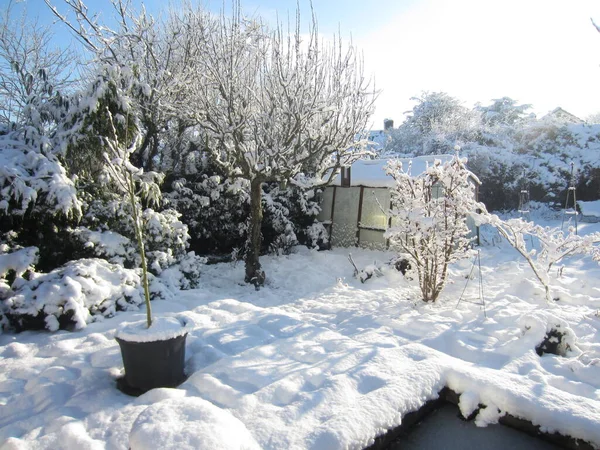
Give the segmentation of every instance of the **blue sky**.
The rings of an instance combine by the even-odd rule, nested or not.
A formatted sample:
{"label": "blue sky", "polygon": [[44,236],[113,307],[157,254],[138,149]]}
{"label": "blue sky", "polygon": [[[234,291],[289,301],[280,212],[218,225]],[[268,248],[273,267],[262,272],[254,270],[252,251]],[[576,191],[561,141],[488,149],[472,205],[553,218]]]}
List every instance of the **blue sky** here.
{"label": "blue sky", "polygon": [[[476,101],[487,105],[495,98],[509,96],[523,103],[533,104],[535,113],[542,115],[558,106],[582,117],[600,111],[600,35],[590,23],[591,16],[600,22],[600,3],[596,0],[385,0],[373,1],[313,0],[321,34],[329,36],[339,29],[344,38],[352,37],[353,41],[363,52],[367,73],[373,76],[381,92],[373,120],[375,128],[379,128],[384,118],[394,118],[397,125],[414,103],[409,99],[423,91],[443,91],[458,98],[471,108]],[[294,15],[296,0],[248,0],[241,3],[248,13],[262,15],[268,22]],[[30,16],[38,15],[42,21],[50,21],[51,17],[42,0],[22,0],[18,6],[26,6]],[[87,0],[87,5],[91,11],[109,11],[107,0]],[[152,13],[158,13],[168,3],[158,0],[146,0],[145,4]],[[213,11],[220,10],[224,0],[206,0],[201,3]],[[302,16],[309,18],[309,1],[299,0]],[[62,33],[63,42],[71,38]],[[7,0],[0,0],[0,4],[7,4]]]}

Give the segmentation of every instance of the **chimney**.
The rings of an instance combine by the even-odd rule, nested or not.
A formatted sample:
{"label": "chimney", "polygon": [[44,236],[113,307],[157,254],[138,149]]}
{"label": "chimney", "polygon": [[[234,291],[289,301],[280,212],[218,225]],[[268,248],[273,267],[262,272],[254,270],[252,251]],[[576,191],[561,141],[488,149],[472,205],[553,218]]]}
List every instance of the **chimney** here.
{"label": "chimney", "polygon": [[384,131],[389,131],[387,130],[393,129],[394,121],[391,119],[384,119]]}

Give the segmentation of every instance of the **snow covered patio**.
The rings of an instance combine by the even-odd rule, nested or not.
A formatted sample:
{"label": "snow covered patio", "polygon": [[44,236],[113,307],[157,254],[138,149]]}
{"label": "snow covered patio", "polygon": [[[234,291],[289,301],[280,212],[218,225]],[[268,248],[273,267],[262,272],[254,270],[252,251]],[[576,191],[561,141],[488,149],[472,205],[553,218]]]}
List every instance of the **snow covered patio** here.
{"label": "snow covered patio", "polygon": [[[445,386],[461,394],[460,410],[467,417],[480,403],[488,406],[475,418],[478,425],[493,423],[505,412],[542,426],[544,430],[566,434],[600,447],[600,266],[588,258],[573,260],[552,283],[559,301],[549,306],[528,265],[520,260],[514,250],[495,238],[482,247],[482,263],[487,319],[478,305],[466,303],[456,304],[471,268],[470,260],[453,267],[451,281],[436,304],[421,303],[417,286],[393,270],[364,284],[353,278],[347,249],[319,252],[302,249],[290,256],[263,258],[270,281],[260,292],[243,284],[243,265],[221,264],[204,267],[199,290],[173,292],[172,299],[153,301],[155,315],[186,317],[190,329],[187,342],[187,380],[177,389],[155,389],[138,398],[127,397],[114,387],[123,365],[114,334],[118,324],[143,318],[143,312],[118,313],[115,318],[93,323],[79,332],[29,332],[0,335],[0,445],[2,449],[41,448],[115,449],[172,448],[361,449],[373,443],[375,437],[400,424],[403,415],[422,406]],[[558,325],[567,332],[571,348],[566,357],[536,354],[535,349],[550,327]],[[359,266],[390,259],[391,253],[353,249],[353,257]],[[600,224],[582,224],[579,232],[596,231]]]}

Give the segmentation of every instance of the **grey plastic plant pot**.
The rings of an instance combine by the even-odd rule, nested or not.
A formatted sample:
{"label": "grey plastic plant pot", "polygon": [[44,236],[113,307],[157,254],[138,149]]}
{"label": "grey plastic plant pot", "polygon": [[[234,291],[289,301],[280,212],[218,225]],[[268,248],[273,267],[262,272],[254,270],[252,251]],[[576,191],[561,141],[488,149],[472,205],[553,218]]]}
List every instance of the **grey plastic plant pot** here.
{"label": "grey plastic plant pot", "polygon": [[187,333],[179,336],[165,340],[146,342],[132,342],[117,338],[116,339],[120,347],[125,371],[125,375],[117,381],[117,387],[126,394],[138,396],[152,389],[162,387],[175,387],[182,383],[186,378],[184,371],[185,357],[185,345]]}

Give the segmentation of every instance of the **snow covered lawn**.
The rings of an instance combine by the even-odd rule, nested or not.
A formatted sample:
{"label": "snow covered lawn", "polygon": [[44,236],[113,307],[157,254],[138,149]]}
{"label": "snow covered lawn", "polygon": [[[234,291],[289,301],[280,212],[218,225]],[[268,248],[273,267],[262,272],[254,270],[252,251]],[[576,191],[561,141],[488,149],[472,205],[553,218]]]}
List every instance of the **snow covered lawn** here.
{"label": "snow covered lawn", "polygon": [[[291,256],[263,258],[269,284],[258,292],[243,283],[243,265],[222,264],[204,267],[199,290],[175,292],[170,300],[155,300],[154,314],[186,318],[192,328],[187,340],[187,381],[177,389],[155,389],[138,398],[127,397],[114,387],[122,365],[114,331],[121,322],[142,319],[144,311],[119,313],[115,318],[94,323],[79,332],[29,332],[0,335],[0,444],[2,449],[40,448],[65,449],[215,448],[320,449],[364,448],[376,437],[400,423],[403,414],[417,409],[446,386],[462,394],[460,408],[466,416],[481,403],[489,406],[478,415],[477,424],[493,423],[505,411],[546,428],[600,445],[600,266],[589,259],[574,259],[553,282],[557,302],[549,307],[527,264],[511,249],[495,241],[481,249],[487,319],[479,305],[457,302],[471,268],[471,260],[452,267],[451,282],[435,305],[421,303],[416,286],[394,270],[364,284],[353,278],[345,249],[323,252],[301,250]],[[550,327],[560,325],[571,345],[566,357],[536,354],[535,349]],[[359,266],[389,259],[392,254],[352,249],[353,257]],[[580,231],[597,230],[598,224],[580,225]],[[471,280],[467,294],[472,297],[478,285]]]}

